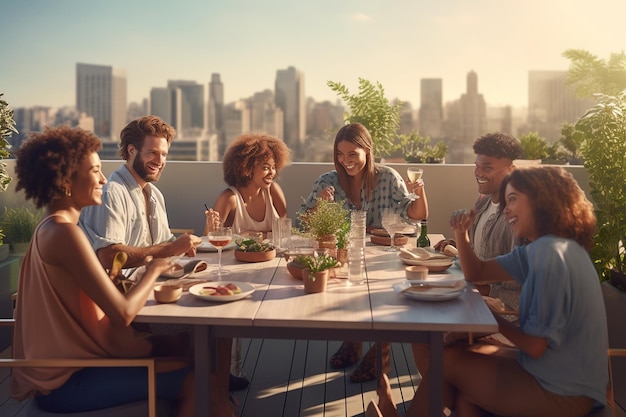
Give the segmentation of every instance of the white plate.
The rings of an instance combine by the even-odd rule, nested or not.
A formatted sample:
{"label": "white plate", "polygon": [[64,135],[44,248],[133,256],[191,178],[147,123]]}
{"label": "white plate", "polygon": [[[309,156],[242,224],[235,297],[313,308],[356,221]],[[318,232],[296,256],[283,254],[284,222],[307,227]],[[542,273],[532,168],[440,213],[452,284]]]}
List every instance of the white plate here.
{"label": "white plate", "polygon": [[[393,288],[395,292],[403,295],[409,298],[421,301],[444,301],[457,298],[464,292],[467,285],[466,280],[453,280],[454,283],[454,287],[437,287],[423,288],[420,292],[402,291],[411,286],[413,282],[422,283],[426,281],[406,281],[394,284]],[[442,283],[446,280],[440,280],[436,283]]]}
{"label": "white plate", "polygon": [[[223,281],[221,282],[209,282],[195,285],[189,288],[189,293],[200,299],[215,302],[229,302],[242,299],[252,294],[256,290],[250,283],[230,281]],[[203,287],[211,286],[213,287],[224,286],[229,283],[231,283],[238,286],[242,291],[241,293],[232,295],[206,295],[201,293]]]}
{"label": "white plate", "polygon": [[[211,244],[207,242],[203,241],[197,248],[197,252],[217,252],[217,248]],[[233,237],[233,240],[229,243],[223,247],[223,250],[228,250],[233,249],[237,246],[235,242]]]}

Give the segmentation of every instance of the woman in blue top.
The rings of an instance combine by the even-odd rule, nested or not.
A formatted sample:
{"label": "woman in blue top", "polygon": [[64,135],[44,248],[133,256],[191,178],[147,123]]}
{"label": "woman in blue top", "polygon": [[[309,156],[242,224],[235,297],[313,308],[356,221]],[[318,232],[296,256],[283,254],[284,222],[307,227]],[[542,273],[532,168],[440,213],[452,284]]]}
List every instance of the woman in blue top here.
{"label": "woman in blue top", "polygon": [[[300,211],[314,209],[318,198],[326,200],[345,201],[348,209],[366,211],[366,229],[382,227],[382,217],[384,209],[393,209],[405,219],[421,220],[428,217],[428,207],[423,181],[407,182],[413,195],[407,191],[407,185],[397,171],[389,167],[374,163],[372,139],[367,129],[358,122],[340,127],[334,141],[334,160],[335,170],[323,174],[315,180],[311,192]],[[360,361],[362,342],[344,342],[340,348],[331,358],[330,365],[333,369],[344,368]],[[376,348],[372,347],[359,366],[350,377],[353,382],[364,382],[376,379],[375,358]],[[388,358],[389,344],[383,345],[385,367],[388,367]]]}
{"label": "woman in blue top", "polygon": [[[501,333],[514,343],[517,349],[512,352],[499,347],[484,345],[453,345],[444,350],[444,405],[455,411],[458,417],[483,415],[483,410],[499,416],[544,416],[583,417],[595,407],[605,403],[608,378],[606,315],[598,277],[588,253],[592,249],[596,222],[591,204],[572,176],[560,167],[529,167],[516,169],[503,181],[500,194],[500,205],[516,237],[527,239],[530,243],[517,247],[510,253],[491,260],[481,261],[471,249],[467,232],[473,222],[468,211],[456,211],[451,218],[462,268],[468,281],[488,279],[495,281],[514,280],[522,284],[518,327],[494,313]],[[426,416],[428,378],[420,384],[406,416]],[[386,376],[379,387],[380,405],[384,417],[397,416]]]}

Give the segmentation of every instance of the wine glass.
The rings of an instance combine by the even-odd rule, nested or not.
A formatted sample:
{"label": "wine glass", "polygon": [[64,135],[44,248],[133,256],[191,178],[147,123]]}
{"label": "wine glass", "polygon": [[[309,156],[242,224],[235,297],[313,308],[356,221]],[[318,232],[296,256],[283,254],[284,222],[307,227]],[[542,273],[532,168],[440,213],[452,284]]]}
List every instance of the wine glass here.
{"label": "wine glass", "polygon": [[395,235],[403,230],[406,226],[401,217],[400,214],[388,209],[383,212],[382,221],[382,226],[387,232],[390,236],[391,240],[390,247],[382,250],[393,252],[400,250],[395,246]]}
{"label": "wine glass", "polygon": [[213,246],[217,248],[218,252],[218,269],[211,272],[211,274],[216,275],[219,277],[229,274],[230,272],[223,269],[221,262],[222,251],[223,247],[230,243],[232,239],[232,229],[229,227],[220,227],[208,232],[208,240]]}
{"label": "wine glass", "polygon": [[[422,178],[423,172],[423,170],[424,169],[410,166],[407,169],[407,175],[408,179],[412,182],[415,182]],[[410,197],[415,199],[420,197],[415,194],[411,192]]]}

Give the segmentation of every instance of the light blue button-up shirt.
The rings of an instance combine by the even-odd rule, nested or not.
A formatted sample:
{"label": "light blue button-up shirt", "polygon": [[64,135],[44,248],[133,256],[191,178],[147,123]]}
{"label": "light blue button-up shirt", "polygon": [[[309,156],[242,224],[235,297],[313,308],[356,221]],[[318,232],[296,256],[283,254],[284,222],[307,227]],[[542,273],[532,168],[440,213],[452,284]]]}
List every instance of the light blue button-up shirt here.
{"label": "light blue button-up shirt", "polygon": [[151,183],[146,184],[143,191],[126,166],[122,165],[119,169],[112,173],[104,187],[101,205],[89,206],[82,209],[79,221],[79,225],[85,232],[95,250],[115,244],[122,244],[134,247],[146,247],[175,239],[170,230],[163,194]]}

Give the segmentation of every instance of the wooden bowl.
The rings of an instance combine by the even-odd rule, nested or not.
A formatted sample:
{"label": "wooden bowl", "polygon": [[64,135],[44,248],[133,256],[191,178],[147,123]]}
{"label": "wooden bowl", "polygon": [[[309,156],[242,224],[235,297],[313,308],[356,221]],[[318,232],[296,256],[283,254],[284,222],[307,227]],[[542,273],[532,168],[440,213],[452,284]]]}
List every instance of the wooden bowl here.
{"label": "wooden bowl", "polygon": [[243,262],[249,262],[251,263],[268,261],[274,259],[276,255],[276,250],[272,249],[271,251],[259,252],[243,251],[236,249],[234,253],[236,259]]}
{"label": "wooden bowl", "polygon": [[410,266],[405,267],[405,272],[407,280],[424,280],[427,278],[429,270],[427,266],[421,266],[416,265]]}
{"label": "wooden bowl", "polygon": [[[390,246],[391,242],[391,238],[388,236],[380,236],[372,234],[370,238],[371,242],[378,245]],[[395,246],[400,246],[404,245],[408,243],[408,237],[404,235],[397,234],[394,240]]]}
{"label": "wooden bowl", "polygon": [[154,291],[154,296],[157,302],[162,303],[173,303],[179,300],[181,297],[183,290],[182,286],[178,285],[172,285],[163,284],[155,286]]}

